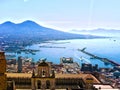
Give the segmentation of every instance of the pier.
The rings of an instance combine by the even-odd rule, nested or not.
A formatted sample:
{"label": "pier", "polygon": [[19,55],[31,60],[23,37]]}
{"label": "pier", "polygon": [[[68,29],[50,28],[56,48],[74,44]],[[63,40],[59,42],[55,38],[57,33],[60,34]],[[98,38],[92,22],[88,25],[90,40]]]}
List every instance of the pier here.
{"label": "pier", "polygon": [[90,53],[86,51],[84,50],[86,49],[78,49],[78,51],[82,51],[81,52],[86,54],[92,57],[93,58],[98,59],[104,62],[104,63],[108,63],[113,65],[116,66],[120,66],[120,64],[119,64],[115,62],[113,61],[115,60],[112,60],[105,58],[100,57]]}

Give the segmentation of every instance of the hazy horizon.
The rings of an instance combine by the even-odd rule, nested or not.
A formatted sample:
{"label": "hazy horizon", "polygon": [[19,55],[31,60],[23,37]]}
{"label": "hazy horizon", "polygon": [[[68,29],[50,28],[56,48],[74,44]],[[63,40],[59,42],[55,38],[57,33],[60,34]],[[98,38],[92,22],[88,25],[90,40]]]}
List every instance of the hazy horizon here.
{"label": "hazy horizon", "polygon": [[98,0],[100,1],[92,0],[51,0],[1,0],[0,3],[0,23],[4,23],[6,21],[10,21],[16,23],[20,23],[27,20],[31,20],[39,24],[40,25],[51,28],[64,31],[68,31],[74,29],[81,30],[85,29],[85,30],[101,28],[110,29],[116,29],[120,30],[120,9],[120,0]]}
{"label": "hazy horizon", "polygon": [[[89,31],[93,30],[91,31],[96,30],[100,30],[98,29],[105,30],[109,30],[107,31],[112,30],[120,30],[120,29],[108,28],[103,28],[97,27],[99,28],[86,29],[88,28],[84,29],[70,29],[66,32],[71,32],[71,30],[73,34],[74,32],[73,31],[77,32],[76,33],[80,31]],[[28,21],[34,22],[35,23],[41,26],[48,28],[55,29],[55,30],[64,31],[64,30],[57,29],[53,27],[51,27],[44,25],[38,23],[32,20],[25,20],[25,21],[17,22],[9,21],[5,21],[1,23],[0,24],[5,24],[3,23],[10,22],[16,24],[20,24],[25,22]]]}

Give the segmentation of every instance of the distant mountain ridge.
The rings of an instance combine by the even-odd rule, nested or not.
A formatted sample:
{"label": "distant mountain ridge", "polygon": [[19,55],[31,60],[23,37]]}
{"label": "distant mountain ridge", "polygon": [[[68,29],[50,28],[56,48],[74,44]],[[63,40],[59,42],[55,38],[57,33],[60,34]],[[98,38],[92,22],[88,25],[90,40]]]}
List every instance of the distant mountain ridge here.
{"label": "distant mountain ridge", "polygon": [[116,36],[120,36],[120,30],[113,29],[109,29],[97,28],[99,29],[87,30],[71,30],[72,33],[87,34],[94,35],[109,36],[114,36],[114,37]]}
{"label": "distant mountain ridge", "polygon": [[26,36],[26,34],[28,38],[32,36],[36,37],[40,37],[42,39],[46,39],[45,37],[49,38],[50,39],[67,39],[82,38],[94,38],[94,36],[86,35],[88,36],[77,34],[73,34],[60,31],[58,31],[54,29],[48,28],[41,26],[38,24],[32,21],[28,20],[26,21],[25,21],[21,23],[16,24],[12,22],[8,21],[2,24],[0,24],[0,34],[13,35],[10,37],[15,36]]}
{"label": "distant mountain ridge", "polygon": [[2,46],[6,45],[17,46],[15,47],[20,46],[25,46],[40,42],[50,40],[58,40],[73,39],[80,39],[95,38],[100,38],[97,36],[87,35],[75,34],[64,32],[49,28],[41,26],[38,24],[32,21],[28,20],[26,21],[25,21],[21,23],[16,24],[12,22],[8,21],[1,24],[0,25],[0,47],[2,44]]}

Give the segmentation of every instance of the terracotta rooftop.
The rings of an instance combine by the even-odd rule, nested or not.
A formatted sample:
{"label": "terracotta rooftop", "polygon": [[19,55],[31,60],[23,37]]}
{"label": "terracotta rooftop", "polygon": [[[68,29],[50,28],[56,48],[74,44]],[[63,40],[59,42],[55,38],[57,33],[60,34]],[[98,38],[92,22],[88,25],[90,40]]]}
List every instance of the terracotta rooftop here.
{"label": "terracotta rooftop", "polygon": [[[55,78],[82,78],[84,81],[88,78],[93,78],[93,83],[98,83],[99,84],[100,83],[93,75],[89,74],[55,74]],[[31,78],[32,76],[32,74],[24,73],[6,73],[7,75],[7,77],[12,78]]]}
{"label": "terracotta rooftop", "polygon": [[6,73],[7,77],[9,77],[14,78],[12,77],[17,78],[19,77],[24,78],[31,78],[32,76],[32,74],[24,73]]}
{"label": "terracotta rooftop", "polygon": [[92,74],[55,74],[55,77],[58,78],[82,78],[84,81],[88,78],[92,78],[93,79],[93,83],[100,83],[100,81],[95,78]]}

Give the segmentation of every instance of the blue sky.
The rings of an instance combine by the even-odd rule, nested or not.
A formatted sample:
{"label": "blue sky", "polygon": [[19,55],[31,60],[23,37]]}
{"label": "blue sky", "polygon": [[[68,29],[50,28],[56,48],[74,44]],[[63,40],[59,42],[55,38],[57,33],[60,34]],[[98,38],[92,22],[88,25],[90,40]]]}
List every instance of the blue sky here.
{"label": "blue sky", "polygon": [[26,20],[32,20],[36,22],[41,25],[48,27],[66,31],[68,30],[75,29],[80,29],[78,30],[84,29],[103,28],[116,29],[120,29],[120,0],[0,0],[0,23],[2,23],[6,21],[11,21],[17,23],[18,23],[22,22]]}

